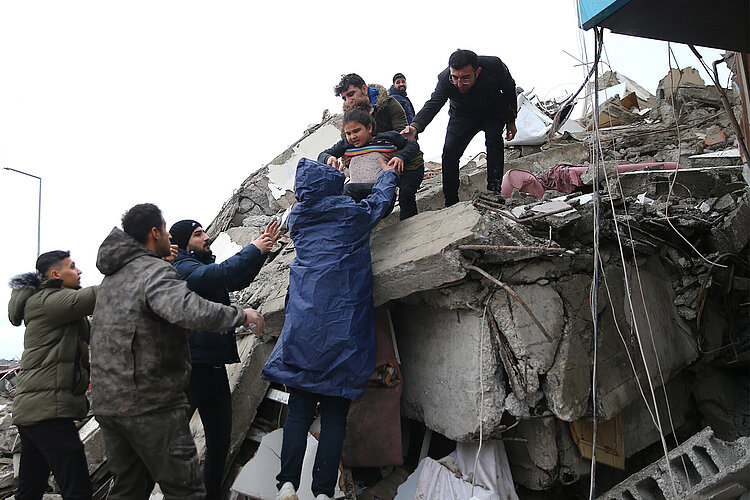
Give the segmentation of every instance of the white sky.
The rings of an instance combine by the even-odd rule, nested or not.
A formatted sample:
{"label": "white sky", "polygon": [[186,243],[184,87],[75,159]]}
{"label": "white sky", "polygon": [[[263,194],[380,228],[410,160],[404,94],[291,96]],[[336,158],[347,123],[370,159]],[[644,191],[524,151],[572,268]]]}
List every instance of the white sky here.
{"label": "white sky", "polygon": [[[338,113],[342,102],[331,91],[343,73],[357,72],[368,81],[389,87],[394,72],[406,73],[410,98],[418,111],[435,86],[437,73],[446,67],[449,54],[458,47],[503,58],[519,86],[545,97],[555,97],[580,85],[583,69],[562,50],[583,58],[574,0],[509,2],[466,1],[450,4],[422,1],[365,3],[290,1],[263,2],[131,1],[29,1],[0,3],[0,165],[43,177],[41,250],[67,249],[83,271],[82,285],[98,284],[102,278],[95,266],[97,247],[129,206],[150,201],[162,207],[168,227],[179,219],[194,218],[207,226],[243,180],[298,139],[308,125],[319,121],[325,108]],[[0,261],[0,302],[6,304],[11,294],[5,283],[15,274],[33,270],[36,257],[38,181],[16,173],[0,169],[0,212],[6,237]],[[652,92],[668,70],[667,43],[605,33],[605,48],[611,67],[633,79]],[[419,138],[427,159],[439,157],[447,119],[446,109]],[[0,357],[21,357],[23,328],[15,328],[5,319],[0,320]],[[685,46],[673,45],[680,67],[699,65]],[[707,62],[719,58],[719,51],[703,49]],[[594,58],[590,32],[586,33],[589,60]],[[483,147],[482,137],[470,146],[477,151]]]}

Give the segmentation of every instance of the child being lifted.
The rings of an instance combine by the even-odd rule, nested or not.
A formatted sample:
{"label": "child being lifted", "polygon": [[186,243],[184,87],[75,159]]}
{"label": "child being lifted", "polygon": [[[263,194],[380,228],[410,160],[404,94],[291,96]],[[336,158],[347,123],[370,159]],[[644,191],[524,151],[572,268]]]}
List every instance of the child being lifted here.
{"label": "child being lifted", "polygon": [[381,161],[384,161],[399,174],[399,191],[400,221],[417,214],[416,195],[424,174],[424,162],[417,142],[406,138],[396,131],[384,132],[374,135],[375,124],[370,113],[355,107],[346,112],[343,119],[344,139],[319,154],[318,161],[343,171],[345,166],[349,166],[350,182],[344,186],[343,194],[351,196],[356,201],[360,201],[369,195],[381,169]]}

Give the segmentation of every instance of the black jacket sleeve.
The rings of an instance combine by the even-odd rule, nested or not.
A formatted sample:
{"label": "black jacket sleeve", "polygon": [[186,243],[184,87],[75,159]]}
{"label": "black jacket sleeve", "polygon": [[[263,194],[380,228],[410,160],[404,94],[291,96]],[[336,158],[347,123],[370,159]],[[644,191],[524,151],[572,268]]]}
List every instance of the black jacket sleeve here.
{"label": "black jacket sleeve", "polygon": [[352,147],[350,143],[344,139],[342,139],[335,144],[329,148],[320,153],[317,158],[317,161],[321,163],[326,163],[330,157],[340,158],[348,148]]}
{"label": "black jacket sleeve", "polygon": [[416,115],[412,121],[411,125],[414,125],[421,133],[425,128],[431,122],[447,101],[449,97],[450,83],[448,80],[448,68],[438,75],[438,83],[429,100],[425,103],[423,107]]}

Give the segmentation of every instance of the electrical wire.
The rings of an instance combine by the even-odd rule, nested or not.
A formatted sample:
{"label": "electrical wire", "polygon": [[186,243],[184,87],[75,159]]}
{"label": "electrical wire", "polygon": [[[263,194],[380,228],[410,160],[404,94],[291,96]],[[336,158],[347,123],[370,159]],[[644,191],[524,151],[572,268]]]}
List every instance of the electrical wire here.
{"label": "electrical wire", "polygon": [[486,315],[489,303],[495,291],[492,291],[486,300],[481,323],[480,336],[478,354],[478,371],[480,399],[480,405],[478,413],[479,417],[479,445],[476,454],[473,468],[471,497],[474,497],[474,490],[476,483],[477,468],[479,456],[481,451],[483,440],[483,418],[484,398],[483,375],[483,357],[484,331],[486,320]]}
{"label": "electrical wire", "polygon": [[593,327],[593,357],[592,380],[592,420],[593,432],[589,500],[593,500],[595,493],[595,480],[597,433],[597,408],[598,404],[597,391],[598,352],[599,344],[598,301],[600,247],[599,237],[601,200],[599,191],[600,181],[599,176],[600,172],[599,163],[600,152],[599,131],[598,68],[603,42],[603,28],[594,27],[595,33],[594,86],[594,109],[593,118],[594,132],[593,136],[594,148],[594,164],[595,168],[594,181],[594,203],[593,252],[594,256],[593,263],[593,280],[590,299]]}

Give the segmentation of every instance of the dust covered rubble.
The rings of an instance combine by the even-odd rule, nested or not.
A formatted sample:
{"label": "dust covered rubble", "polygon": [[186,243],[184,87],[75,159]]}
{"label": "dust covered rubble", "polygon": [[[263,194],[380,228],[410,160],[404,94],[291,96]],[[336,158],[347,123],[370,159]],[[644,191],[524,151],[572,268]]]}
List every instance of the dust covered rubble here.
{"label": "dust covered rubble", "polygon": [[[439,165],[433,164],[417,196],[420,215],[398,223],[398,209],[373,232],[371,241],[375,304],[390,309],[403,371],[402,414],[457,442],[487,438],[504,436],[514,479],[523,488],[548,491],[575,483],[590,471],[570,433],[570,421],[591,420],[593,345],[591,298],[593,263],[593,166],[583,178],[589,182],[571,195],[549,191],[540,199],[517,191],[503,204],[486,190],[485,158],[481,154],[460,168],[460,203],[444,210]],[[655,94],[656,106],[632,123],[602,130],[600,262],[603,269],[596,312],[599,323],[597,414],[600,420],[622,417],[627,459],[649,456],[659,439],[640,394],[650,380],[657,389],[664,383],[674,397],[675,426],[688,435],[708,423],[725,439],[750,435],[746,385],[749,347],[748,320],[750,201],[737,156],[717,154],[736,145],[729,122],[710,88],[695,85]],[[291,206],[294,169],[300,157],[313,157],[340,137],[340,116],[325,113],[320,123],[310,126],[299,141],[240,184],[208,228],[215,252],[227,256],[249,242],[272,217],[280,216]],[[282,236],[254,283],[232,297],[240,305],[257,308],[267,320],[262,336],[246,331],[237,336],[242,363],[228,366],[233,403],[233,420],[230,463],[236,459],[269,385],[258,376],[282,328],[290,264],[295,255],[292,240]],[[539,175],[558,164],[589,165],[591,132],[567,133],[538,147],[506,149],[506,171],[515,168]],[[95,485],[104,481],[106,460],[92,419],[86,431],[86,445]],[[675,172],[652,168],[616,175],[614,164],[678,160],[684,168]],[[199,419],[195,415],[191,423],[201,455],[205,450]],[[0,432],[12,433],[9,421],[0,415]],[[6,458],[14,450],[0,449]]]}
{"label": "dust covered rubble", "polygon": [[[454,441],[478,439],[481,400],[483,437],[500,436],[509,422],[522,421],[510,434],[526,440],[506,443],[516,482],[530,489],[545,489],[573,481],[589,472],[563,423],[592,417],[591,372],[593,345],[590,300],[593,259],[593,205],[590,186],[568,195],[548,191],[541,200],[516,192],[504,206],[482,189],[486,182],[483,154],[461,168],[460,197],[466,201],[443,211],[440,173],[426,180],[418,194],[419,215],[399,224],[394,213],[372,233],[375,305],[390,308],[404,375],[402,413]],[[748,352],[747,313],[741,319],[742,294],[747,294],[748,192],[735,158],[708,168],[692,157],[732,145],[734,138],[724,112],[714,105],[706,88],[692,87],[675,92],[682,99],[677,114],[657,108],[633,124],[603,130],[602,186],[601,260],[604,274],[599,292],[599,365],[597,412],[601,421],[623,415],[629,458],[656,443],[659,433],[641,431],[650,425],[639,391],[647,383],[646,364],[655,388],[676,379],[691,401],[685,412],[696,412],[707,398],[682,374],[702,370],[720,377],[730,351],[746,361]],[[283,212],[291,203],[290,192],[271,194],[266,187],[281,163],[319,153],[317,131],[337,137],[337,117],[326,117],[278,159],[248,178],[210,227],[213,235],[223,231],[241,245],[271,216]],[[295,256],[292,243],[286,239],[252,285],[234,296],[240,304],[258,308],[267,319],[268,329],[259,341],[272,345],[282,326],[289,265]],[[567,134],[538,148],[506,151],[506,171],[514,167],[538,174],[557,164],[589,164],[589,133]],[[612,164],[678,160],[685,168],[675,172],[655,168],[615,175]],[[730,414],[742,419],[741,405],[728,397],[710,397]],[[479,268],[509,286],[517,298],[471,267]],[[469,249],[466,245],[521,247],[525,250]],[[704,412],[701,422],[721,421],[720,412]],[[723,144],[707,141],[719,128],[726,136]],[[569,212],[543,215],[563,203],[571,207]],[[745,414],[742,433],[750,432],[750,422]],[[732,273],[716,264],[732,263]],[[679,140],[674,117],[681,126]],[[263,365],[264,357],[249,364]]]}

